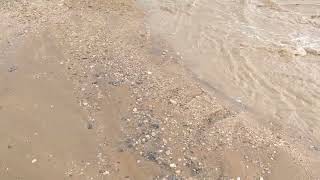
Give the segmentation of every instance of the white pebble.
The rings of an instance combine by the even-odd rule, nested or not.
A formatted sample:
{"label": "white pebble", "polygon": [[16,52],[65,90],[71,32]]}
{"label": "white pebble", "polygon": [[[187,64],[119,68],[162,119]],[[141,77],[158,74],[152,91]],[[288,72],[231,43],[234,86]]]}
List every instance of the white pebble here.
{"label": "white pebble", "polygon": [[170,99],[170,103],[174,105],[178,104],[176,103],[178,102],[172,99]]}
{"label": "white pebble", "polygon": [[37,162],[37,159],[34,159],[30,162],[35,163]]}

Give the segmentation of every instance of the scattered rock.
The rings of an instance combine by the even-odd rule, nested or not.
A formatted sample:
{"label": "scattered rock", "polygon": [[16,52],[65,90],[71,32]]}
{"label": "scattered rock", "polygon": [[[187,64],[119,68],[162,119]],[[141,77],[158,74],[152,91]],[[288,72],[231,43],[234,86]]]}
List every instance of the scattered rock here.
{"label": "scattered rock", "polygon": [[106,170],[107,171],[105,171],[101,174],[105,175],[109,175],[110,173],[110,172]]}

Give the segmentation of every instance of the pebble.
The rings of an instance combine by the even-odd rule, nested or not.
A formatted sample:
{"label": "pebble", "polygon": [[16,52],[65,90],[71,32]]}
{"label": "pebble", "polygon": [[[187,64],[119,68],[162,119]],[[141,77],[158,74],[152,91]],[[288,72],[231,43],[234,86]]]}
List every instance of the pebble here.
{"label": "pebble", "polygon": [[137,108],[133,108],[133,112],[137,112]]}
{"label": "pebble", "polygon": [[35,163],[37,162],[37,159],[34,159],[30,162]]}
{"label": "pebble", "polygon": [[168,149],[165,153],[167,153],[165,154],[169,156],[171,153],[170,149],[169,151]]}
{"label": "pebble", "polygon": [[176,164],[172,163],[170,165],[171,168],[176,168]]}
{"label": "pebble", "polygon": [[13,72],[17,70],[17,66],[13,66],[15,65],[12,66],[8,68],[8,72]]}
{"label": "pebble", "polygon": [[169,100],[171,104],[176,105],[177,103],[178,102],[172,99]]}
{"label": "pebble", "polygon": [[109,171],[105,171],[104,173],[103,171],[103,175],[109,175],[111,173]]}
{"label": "pebble", "polygon": [[148,71],[147,73],[148,75],[152,75],[152,72]]}
{"label": "pebble", "polygon": [[153,137],[157,135],[155,134],[157,133],[153,132],[151,134]]}

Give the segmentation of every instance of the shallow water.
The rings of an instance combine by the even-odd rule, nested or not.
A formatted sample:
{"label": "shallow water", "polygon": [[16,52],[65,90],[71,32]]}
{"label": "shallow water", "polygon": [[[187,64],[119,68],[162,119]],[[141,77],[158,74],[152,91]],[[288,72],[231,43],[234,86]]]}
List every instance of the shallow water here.
{"label": "shallow water", "polygon": [[320,135],[320,2],[316,0],[275,0],[195,0],[139,0],[146,11],[147,22],[151,35],[165,40],[178,52],[183,56],[183,62],[186,66],[212,93],[221,97],[226,103],[236,109],[250,112],[261,119],[262,123],[271,122],[277,123],[283,127],[291,129],[291,132],[319,141]]}

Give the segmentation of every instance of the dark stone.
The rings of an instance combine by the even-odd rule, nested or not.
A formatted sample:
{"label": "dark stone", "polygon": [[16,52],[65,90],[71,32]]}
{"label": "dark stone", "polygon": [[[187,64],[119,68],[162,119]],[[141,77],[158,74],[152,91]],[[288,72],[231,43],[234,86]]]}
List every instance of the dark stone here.
{"label": "dark stone", "polygon": [[157,154],[154,152],[149,152],[146,154],[146,158],[151,161],[156,161],[157,159]]}
{"label": "dark stone", "polygon": [[159,129],[161,127],[157,124],[151,124],[151,127],[155,129]]}
{"label": "dark stone", "polygon": [[89,129],[93,129],[93,124],[90,122],[88,122],[87,127]]}
{"label": "dark stone", "polygon": [[100,169],[99,172],[101,174],[102,174],[106,171],[101,169]]}

